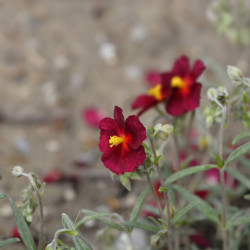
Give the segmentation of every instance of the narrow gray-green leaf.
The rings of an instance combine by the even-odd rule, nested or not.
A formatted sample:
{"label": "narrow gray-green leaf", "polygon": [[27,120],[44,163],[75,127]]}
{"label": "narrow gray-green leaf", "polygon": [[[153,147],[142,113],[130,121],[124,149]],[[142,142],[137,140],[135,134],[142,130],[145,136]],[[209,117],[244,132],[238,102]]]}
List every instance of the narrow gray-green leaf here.
{"label": "narrow gray-green leaf", "polygon": [[0,195],[0,200],[5,197],[7,196],[5,195],[7,194],[3,193],[1,194]]}
{"label": "narrow gray-green leaf", "polygon": [[12,238],[8,239],[2,240],[0,242],[0,248],[4,247],[5,246],[19,242],[20,242],[20,239],[18,238]]}
{"label": "narrow gray-green leaf", "polygon": [[[73,242],[76,249],[77,250],[89,250],[92,248],[87,245],[90,243],[87,243],[82,240],[78,237],[74,236],[72,236]],[[67,226],[70,230],[74,230],[75,232],[76,228],[74,224],[67,214],[64,214],[63,212],[62,217],[63,221]],[[79,235],[81,236],[80,232]]]}
{"label": "narrow gray-green leaf", "polygon": [[232,142],[232,145],[236,144],[239,140],[245,139],[246,137],[250,137],[250,132],[245,132],[235,137]]}
{"label": "narrow gray-green leaf", "polygon": [[136,203],[133,209],[130,217],[130,221],[136,221],[137,218],[139,214],[143,204],[145,198],[149,190],[149,187],[146,187],[142,192],[138,198]]}
{"label": "narrow gray-green leaf", "polygon": [[123,224],[121,225],[128,226],[136,228],[143,229],[147,231],[155,233],[159,231],[161,228],[155,226],[151,224],[142,222],[141,222],[125,221],[120,223]]}
{"label": "narrow gray-green leaf", "polygon": [[172,175],[168,178],[167,179],[164,183],[165,186],[176,181],[177,180],[189,175],[204,171],[209,170],[209,169],[217,167],[217,165],[207,164],[209,165],[202,165],[189,168],[182,170]]}
{"label": "narrow gray-green leaf", "polygon": [[229,155],[225,163],[225,165],[227,165],[238,158],[243,155],[249,151],[250,151],[250,142],[246,143],[240,146]]}
{"label": "narrow gray-green leaf", "polygon": [[9,200],[17,226],[18,230],[23,241],[25,245],[28,250],[35,250],[36,248],[36,246],[34,240],[27,224],[18,208],[17,208],[15,203],[10,197]]}
{"label": "narrow gray-green leaf", "polygon": [[171,219],[172,224],[174,225],[179,222],[182,217],[190,210],[196,206],[201,202],[199,201],[196,201],[192,202],[188,205],[186,206],[182,209],[175,215],[173,219]]}
{"label": "narrow gray-green leaf", "polygon": [[181,186],[175,185],[174,186],[174,187],[184,198],[190,202],[199,201],[199,203],[196,207],[200,212],[208,218],[215,222],[218,222],[218,216],[215,210],[206,202],[197,196],[191,193],[186,189],[182,188]]}
{"label": "narrow gray-green leaf", "polygon": [[97,219],[101,217],[108,216],[110,215],[110,213],[104,212],[95,213],[93,212],[94,213],[88,216],[86,216],[82,219],[76,224],[76,228],[78,229],[87,222],[92,220]]}
{"label": "narrow gray-green leaf", "polygon": [[[111,216],[112,218],[112,214],[108,214],[107,216],[103,216],[103,215],[104,214],[95,212],[88,210],[84,209],[82,210],[81,211],[81,212],[87,215],[94,216],[92,215],[96,215],[95,219],[96,219],[102,222],[112,228],[116,229],[120,231],[124,231],[124,226],[123,228],[120,223],[121,222],[117,223],[113,221],[112,222]],[[81,222],[77,223],[76,227],[78,228],[80,223]]]}
{"label": "narrow gray-green leaf", "polygon": [[235,220],[231,221],[229,224],[229,226],[237,226],[250,223],[250,215],[246,216],[239,217]]}
{"label": "narrow gray-green leaf", "polygon": [[227,172],[234,177],[243,185],[249,189],[250,189],[250,180],[247,176],[242,174],[238,171],[230,168],[227,168],[226,171]]}

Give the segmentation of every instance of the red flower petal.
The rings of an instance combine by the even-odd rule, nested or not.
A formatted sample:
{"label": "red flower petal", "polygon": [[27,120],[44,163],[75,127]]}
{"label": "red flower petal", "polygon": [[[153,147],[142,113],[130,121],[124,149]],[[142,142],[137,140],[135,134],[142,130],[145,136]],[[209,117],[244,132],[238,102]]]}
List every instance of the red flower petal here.
{"label": "red flower petal", "polygon": [[177,59],[171,72],[174,75],[182,77],[186,76],[190,71],[190,67],[189,60],[186,56],[182,56],[178,59]]}
{"label": "red flower petal", "polygon": [[123,111],[120,107],[116,106],[115,105],[114,112],[114,118],[118,125],[121,131],[122,132],[123,132],[124,126],[125,125],[124,120]]}
{"label": "red flower petal", "polygon": [[198,190],[193,193],[202,199],[205,200],[209,193],[209,190]]}
{"label": "red flower petal", "polygon": [[47,184],[50,183],[58,182],[62,180],[63,180],[64,176],[64,175],[61,170],[57,169],[53,170],[43,177],[43,182],[46,182]]}
{"label": "red flower petal", "polygon": [[150,71],[146,74],[146,78],[145,76],[147,83],[149,83],[149,85],[153,87],[154,86],[160,83],[161,83],[161,76],[159,72],[157,71]]}
{"label": "red flower petal", "polygon": [[82,111],[82,116],[85,122],[90,126],[98,129],[99,123],[105,116],[105,112],[99,109],[93,108],[87,108]]}
{"label": "red flower petal", "polygon": [[137,115],[139,116],[143,114],[144,112],[153,107],[157,105],[158,103],[158,102],[153,96],[145,95],[141,95],[137,97],[135,101],[134,101],[132,105],[132,109],[142,108],[140,112]]}
{"label": "red flower petal", "polygon": [[173,93],[170,97],[166,108],[167,112],[173,116],[178,116],[183,114],[189,111],[191,111],[195,109],[199,106],[200,98],[201,84],[197,83],[195,84],[194,84],[190,93],[190,95],[185,96],[181,96],[178,92],[178,90]]}
{"label": "red flower petal", "polygon": [[204,236],[200,234],[192,234],[194,235],[190,235],[190,240],[195,244],[198,246],[203,248],[211,246],[211,245],[208,239]]}
{"label": "red flower petal", "polygon": [[115,120],[111,118],[107,117],[108,118],[104,118],[99,124],[99,128],[101,129],[100,139],[99,148],[101,152],[106,152],[104,151],[110,150],[110,146],[109,142],[110,136],[117,135],[118,135],[120,134],[120,130]]}
{"label": "red flower petal", "polygon": [[11,236],[13,238],[18,238],[22,241],[20,234],[18,230],[17,226],[15,226],[12,231]]}
{"label": "red flower petal", "polygon": [[126,120],[125,126],[126,136],[126,137],[128,136],[129,137],[129,141],[126,142],[134,149],[137,149],[142,143],[146,138],[146,130],[145,128],[139,120],[139,119],[137,116],[133,115],[134,116],[129,116]]}
{"label": "red flower petal", "polygon": [[118,175],[123,174],[127,172],[132,172],[138,168],[145,160],[146,156],[144,148],[141,145],[139,148],[135,150],[129,149],[130,150],[125,150],[122,148],[122,144],[112,148],[112,150],[103,153],[102,160],[105,166],[106,167],[110,170]]}
{"label": "red flower petal", "polygon": [[191,72],[192,77],[194,81],[200,76],[205,69],[206,68],[204,64],[201,60],[196,60],[198,61],[195,61],[193,68]]}

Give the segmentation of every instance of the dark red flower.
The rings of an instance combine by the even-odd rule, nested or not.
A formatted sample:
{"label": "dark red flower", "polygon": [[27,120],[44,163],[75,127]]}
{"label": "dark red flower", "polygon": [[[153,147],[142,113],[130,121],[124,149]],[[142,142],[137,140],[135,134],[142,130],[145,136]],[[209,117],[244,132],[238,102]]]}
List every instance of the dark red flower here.
{"label": "dark red flower", "polygon": [[211,243],[209,241],[204,235],[200,234],[197,233],[197,234],[190,235],[190,240],[199,247],[203,248],[211,246]]}
{"label": "dark red flower", "polygon": [[46,182],[47,184],[61,181],[64,179],[64,175],[61,170],[57,169],[54,169],[43,177],[43,182]]}
{"label": "dark red flower", "polygon": [[162,191],[161,193],[159,190],[160,186],[161,188],[161,183],[158,179],[158,181],[154,183],[154,187],[156,195],[159,197],[163,197],[164,196]]}
{"label": "dark red flower", "polygon": [[16,225],[12,230],[11,235],[12,238],[18,238],[22,241],[20,234]]}
{"label": "dark red flower", "polygon": [[[218,168],[213,168],[206,171],[205,172],[205,177],[208,183],[212,185],[215,185],[220,183],[220,172]],[[224,172],[225,181],[225,185],[231,188],[236,188],[238,185],[238,181],[231,176],[231,175],[226,172]]]}
{"label": "dark red flower", "polygon": [[145,77],[146,81],[149,85],[153,87],[154,86],[160,83],[161,81],[161,76],[159,72],[157,71],[149,71],[146,75]]}
{"label": "dark red flower", "polygon": [[170,93],[169,90],[169,86],[167,85],[163,85],[162,82],[161,76],[156,73],[154,73],[148,76],[148,80],[151,84],[149,85],[153,86],[149,89],[147,94],[145,94],[138,96],[132,105],[132,109],[136,109],[140,108],[141,109],[138,114],[139,116],[149,109],[153,107],[162,102],[166,101]]}
{"label": "dark red flower", "polygon": [[194,65],[191,70],[189,60],[186,56],[182,56],[178,59],[177,59],[171,71],[162,74],[162,83],[164,86],[167,85],[171,88],[171,93],[168,100],[166,108],[167,112],[173,116],[178,116],[195,109],[199,106],[200,99],[201,85],[200,83],[196,82],[197,79],[201,74],[204,71],[205,67],[202,61],[198,60],[194,63]]}
{"label": "dark red flower", "polygon": [[145,160],[146,156],[144,148],[141,144],[146,138],[146,130],[140,121],[138,117],[134,115],[130,116],[125,120],[121,108],[115,106],[114,111],[114,119],[107,117],[100,121],[99,127],[101,131],[100,134],[100,139],[99,148],[102,153],[103,151],[102,160],[105,166],[106,167],[118,175],[123,174],[127,172],[132,172],[138,168]]}
{"label": "dark red flower", "polygon": [[105,116],[105,112],[103,110],[94,108],[85,108],[82,112],[82,117],[85,122],[90,126],[94,128],[98,128],[99,127],[99,123]]}
{"label": "dark red flower", "polygon": [[202,199],[205,200],[208,195],[210,191],[208,190],[197,190],[193,193]]}

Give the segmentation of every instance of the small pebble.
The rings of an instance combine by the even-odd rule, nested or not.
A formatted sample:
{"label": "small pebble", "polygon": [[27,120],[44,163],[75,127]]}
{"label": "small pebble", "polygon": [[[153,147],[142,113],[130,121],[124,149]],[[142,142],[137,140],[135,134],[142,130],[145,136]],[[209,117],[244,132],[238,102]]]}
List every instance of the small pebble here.
{"label": "small pebble", "polygon": [[102,59],[103,59],[106,64],[111,65],[111,66],[116,64],[117,62],[117,50],[115,46],[111,43],[105,42],[104,44],[103,42],[99,48],[99,54]]}

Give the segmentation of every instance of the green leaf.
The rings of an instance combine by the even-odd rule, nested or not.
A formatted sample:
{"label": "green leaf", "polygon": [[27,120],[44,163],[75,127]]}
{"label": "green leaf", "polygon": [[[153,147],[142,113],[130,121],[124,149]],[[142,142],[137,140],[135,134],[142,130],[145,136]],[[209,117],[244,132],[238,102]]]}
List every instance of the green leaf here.
{"label": "green leaf", "polygon": [[235,137],[232,142],[232,145],[235,145],[238,141],[247,138],[245,137],[250,137],[250,132],[245,132]]}
{"label": "green leaf", "polygon": [[[77,250],[88,250],[92,249],[87,245],[89,244],[86,243],[81,239],[79,237],[73,236],[72,238],[74,245]],[[64,214],[63,212],[62,217],[63,221],[67,226],[70,230],[75,230],[73,231],[77,230],[74,224],[67,214]],[[80,232],[79,235],[81,236]]]}
{"label": "green leaf", "polygon": [[157,165],[159,161],[162,156],[163,155],[158,155],[154,161],[154,163],[153,161],[154,165]]}
{"label": "green leaf", "polygon": [[247,176],[246,178],[246,175],[241,174],[239,171],[229,168],[227,168],[226,171],[227,172],[235,178],[243,185],[249,189],[250,189],[250,180]]}
{"label": "green leaf", "polygon": [[[103,214],[104,213],[99,213],[84,209],[80,211],[82,212],[82,213],[87,215],[92,216],[96,215],[95,219],[96,219],[102,222],[108,226],[115,229],[120,231],[124,231],[126,229],[121,225],[120,221],[119,223],[117,223],[111,220],[112,214],[107,214],[107,212],[105,217]],[[83,223],[81,221],[77,223],[76,227],[79,228],[79,224]]]}
{"label": "green leaf", "polygon": [[249,151],[250,151],[250,142],[246,143],[240,146],[229,155],[225,163],[225,165],[227,165],[238,158],[243,155]]}
{"label": "green leaf", "polygon": [[215,222],[219,222],[217,213],[216,212],[209,204],[197,196],[191,193],[186,189],[181,187],[182,186],[174,185],[174,187],[187,201],[192,202],[199,201],[199,203],[196,207],[201,213],[211,220]]}
{"label": "green leaf", "polygon": [[138,216],[140,212],[145,198],[149,190],[149,187],[146,187],[142,192],[138,198],[136,203],[133,209],[130,217],[130,221],[136,221]]}
{"label": "green leaf", "polygon": [[208,170],[209,169],[217,167],[217,165],[214,165],[211,164],[207,165],[202,165],[189,168],[182,170],[172,175],[168,178],[167,179],[164,183],[165,186],[174,182],[177,180],[189,175],[204,171]]}
{"label": "green leaf", "polygon": [[228,221],[228,226],[237,226],[250,223],[250,215],[246,216],[238,217],[237,218],[229,223]]}
{"label": "green leaf", "polygon": [[129,191],[131,191],[131,183],[129,178],[124,174],[125,175],[121,175],[120,177],[120,181],[123,186]]}
{"label": "green leaf", "polygon": [[1,193],[3,194],[0,194],[0,200],[4,198],[5,196],[6,198],[6,194],[5,193]]}
{"label": "green leaf", "polygon": [[218,154],[216,154],[215,157],[215,159],[219,168],[223,168],[224,164],[224,161],[220,158]]}
{"label": "green leaf", "polygon": [[188,205],[181,209],[174,217],[171,221],[173,225],[174,225],[179,222],[182,217],[190,210],[194,207],[198,205],[201,202],[197,200],[197,201],[192,202]]}
{"label": "green leaf", "polygon": [[[97,213],[93,212],[94,213],[90,215],[85,217],[79,221],[76,225],[77,230],[78,229],[87,222],[91,220],[97,219],[101,217],[110,216],[110,213],[106,212],[101,212]],[[86,212],[85,209],[84,212]]]}
{"label": "green leaf", "polygon": [[167,194],[168,193],[168,189],[164,187],[160,187],[158,190],[160,191],[158,192],[165,192]]}
{"label": "green leaf", "polygon": [[155,233],[159,231],[162,228],[154,226],[153,224],[142,222],[141,222],[125,221],[120,223],[122,224],[120,225],[128,226],[136,228],[143,229],[147,231]]}
{"label": "green leaf", "polygon": [[20,242],[20,239],[18,238],[12,238],[8,239],[2,240],[0,242],[0,248],[4,247],[5,246],[19,242]]}
{"label": "green leaf", "polygon": [[60,232],[60,234],[68,234],[74,236],[78,236],[78,232],[74,230],[65,229],[65,230]]}
{"label": "green leaf", "polygon": [[34,240],[27,224],[18,208],[17,208],[15,203],[10,197],[9,200],[17,226],[18,230],[23,241],[25,245],[28,250],[36,250],[36,246]]}

